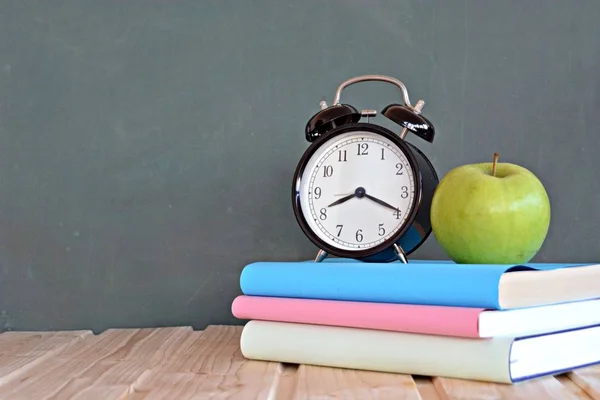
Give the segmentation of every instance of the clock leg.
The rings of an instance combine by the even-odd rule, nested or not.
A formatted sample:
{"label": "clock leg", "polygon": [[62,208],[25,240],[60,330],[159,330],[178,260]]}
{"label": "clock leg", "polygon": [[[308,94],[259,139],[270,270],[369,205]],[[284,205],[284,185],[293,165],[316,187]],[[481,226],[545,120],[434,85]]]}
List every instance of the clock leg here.
{"label": "clock leg", "polygon": [[320,262],[324,260],[328,255],[328,253],[321,249],[320,249],[314,261],[316,262]]}
{"label": "clock leg", "polygon": [[393,244],[394,251],[396,255],[400,261],[401,262],[405,264],[409,263],[408,262],[406,255],[402,248],[397,244]]}

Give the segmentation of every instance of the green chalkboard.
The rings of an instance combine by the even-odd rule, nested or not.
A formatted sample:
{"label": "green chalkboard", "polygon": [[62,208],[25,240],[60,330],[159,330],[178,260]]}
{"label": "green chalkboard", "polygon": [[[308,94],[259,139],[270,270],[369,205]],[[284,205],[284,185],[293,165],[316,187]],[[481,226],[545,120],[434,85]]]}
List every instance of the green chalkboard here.
{"label": "green chalkboard", "polygon": [[[0,9],[0,330],[92,329],[97,332],[111,327],[190,325],[202,330],[207,324],[238,323],[230,314],[231,301],[239,292],[239,272],[248,261],[314,258],[316,249],[302,234],[292,214],[290,191],[295,164],[307,146],[303,127],[325,96],[330,102],[340,81],[361,74],[389,74],[404,81],[412,98],[426,100],[424,112],[438,130],[434,144],[418,143],[441,175],[460,164],[490,160],[496,151],[503,161],[517,162],[531,169],[545,183],[554,208],[549,236],[536,261],[594,262],[600,259],[597,240],[600,235],[600,145],[600,6],[598,2],[498,1],[214,1],[70,0],[58,2],[5,1]],[[399,99],[398,91],[390,85],[369,82],[345,90],[343,99],[361,108],[378,109]],[[427,259],[445,257],[433,237],[414,256]]]}

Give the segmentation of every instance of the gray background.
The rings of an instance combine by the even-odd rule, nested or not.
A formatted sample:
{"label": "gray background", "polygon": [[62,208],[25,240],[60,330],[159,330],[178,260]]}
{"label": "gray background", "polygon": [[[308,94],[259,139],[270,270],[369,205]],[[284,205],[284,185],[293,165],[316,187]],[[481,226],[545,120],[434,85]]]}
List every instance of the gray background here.
{"label": "gray background", "polygon": [[[297,161],[307,146],[302,129],[324,95],[330,102],[338,83],[357,74],[390,74],[405,82],[412,100],[425,99],[424,114],[434,122],[439,136],[432,145],[411,138],[432,160],[440,175],[460,164],[490,160],[496,150],[503,161],[517,162],[537,173],[549,192],[553,214],[549,235],[536,261],[594,262],[599,260],[600,212],[599,156],[600,88],[600,4],[596,1],[315,1],[175,1],[121,0],[47,2],[43,1],[3,1],[0,12],[0,330],[49,329],[91,329],[98,331],[111,327],[190,325],[202,330],[207,324],[236,324],[229,307],[239,290],[239,274],[244,264],[259,260],[290,260],[314,257],[315,248],[302,234],[293,217],[290,201],[291,178]],[[400,97],[393,85],[364,83],[345,90],[342,99],[359,107],[380,109]],[[414,256],[421,258],[446,258],[433,237]]]}

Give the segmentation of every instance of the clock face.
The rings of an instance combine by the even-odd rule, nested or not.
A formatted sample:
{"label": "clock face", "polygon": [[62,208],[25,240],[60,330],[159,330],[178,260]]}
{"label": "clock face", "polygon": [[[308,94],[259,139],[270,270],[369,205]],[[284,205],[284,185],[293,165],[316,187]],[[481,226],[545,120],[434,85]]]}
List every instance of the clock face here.
{"label": "clock face", "polygon": [[299,200],[304,219],[313,232],[322,240],[334,248],[351,252],[364,251],[379,245],[391,238],[404,226],[413,209],[415,201],[415,177],[408,158],[402,149],[389,139],[382,135],[367,131],[358,130],[339,134],[321,145],[310,157],[303,172],[299,188]]}

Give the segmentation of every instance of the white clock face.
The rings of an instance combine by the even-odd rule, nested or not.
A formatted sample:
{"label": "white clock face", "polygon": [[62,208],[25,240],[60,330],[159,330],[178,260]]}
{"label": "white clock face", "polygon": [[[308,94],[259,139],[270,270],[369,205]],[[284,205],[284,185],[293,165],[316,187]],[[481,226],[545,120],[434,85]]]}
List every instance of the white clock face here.
{"label": "white clock face", "polygon": [[353,131],[336,136],[324,144],[313,154],[304,170],[300,188],[300,205],[308,225],[322,240],[336,248],[348,251],[359,251],[375,247],[390,238],[403,226],[413,207],[415,196],[414,176],[407,157],[401,149],[391,141],[381,135],[366,131]]}

